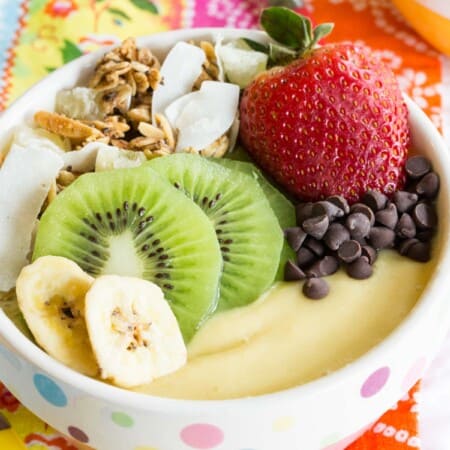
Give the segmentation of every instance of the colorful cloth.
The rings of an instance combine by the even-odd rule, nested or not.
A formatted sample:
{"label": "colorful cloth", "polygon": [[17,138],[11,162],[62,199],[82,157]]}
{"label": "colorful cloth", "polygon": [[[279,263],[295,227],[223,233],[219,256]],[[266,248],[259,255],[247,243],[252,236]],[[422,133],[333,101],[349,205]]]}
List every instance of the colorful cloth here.
{"label": "colorful cloth", "polygon": [[[31,85],[59,66],[85,53],[104,45],[114,44],[127,37],[149,34],[176,28],[205,26],[249,28],[256,27],[260,10],[268,4],[268,0],[24,0],[0,0],[0,110],[5,108]],[[450,104],[450,96],[443,96],[443,80],[450,81],[450,63],[415,33],[406,23],[389,0],[305,0],[301,12],[311,16],[314,22],[336,22],[336,27],[329,41],[352,40],[362,41],[372,47],[397,74],[402,88],[408,94],[421,106],[450,142]],[[416,403],[417,388],[413,388],[408,395],[376,422],[370,430],[356,442],[350,445],[349,450],[368,450],[377,449],[404,450],[418,447]],[[34,450],[77,450],[77,447],[30,413],[0,383],[0,411],[10,422],[16,433],[28,447]]]}

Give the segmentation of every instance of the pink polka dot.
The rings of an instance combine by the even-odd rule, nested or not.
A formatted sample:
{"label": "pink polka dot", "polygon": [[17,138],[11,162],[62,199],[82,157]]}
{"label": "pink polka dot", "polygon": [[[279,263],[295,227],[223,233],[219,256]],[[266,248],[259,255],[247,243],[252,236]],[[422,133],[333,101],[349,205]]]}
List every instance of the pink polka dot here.
{"label": "pink polka dot", "polygon": [[426,357],[421,357],[411,366],[406,375],[402,383],[402,389],[405,391],[409,390],[413,385],[422,375],[424,371],[427,362]]}
{"label": "pink polka dot", "polygon": [[186,427],[181,431],[180,436],[182,441],[189,446],[195,449],[207,450],[212,449],[222,443],[224,438],[224,435],[221,429],[214,425],[208,424],[193,424]]}
{"label": "pink polka dot", "polygon": [[360,392],[361,396],[365,398],[371,397],[379,392],[383,388],[387,381],[390,375],[390,371],[389,367],[382,367],[377,370],[370,375],[366,380],[362,386]]}

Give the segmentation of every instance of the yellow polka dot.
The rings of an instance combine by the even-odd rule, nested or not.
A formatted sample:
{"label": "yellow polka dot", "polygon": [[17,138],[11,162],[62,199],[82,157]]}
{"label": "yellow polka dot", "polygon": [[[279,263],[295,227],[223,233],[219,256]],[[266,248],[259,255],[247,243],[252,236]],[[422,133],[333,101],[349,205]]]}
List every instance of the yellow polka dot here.
{"label": "yellow polka dot", "polygon": [[283,432],[287,431],[293,427],[295,423],[295,421],[293,417],[287,416],[283,416],[278,418],[274,421],[272,425],[273,431],[278,432]]}

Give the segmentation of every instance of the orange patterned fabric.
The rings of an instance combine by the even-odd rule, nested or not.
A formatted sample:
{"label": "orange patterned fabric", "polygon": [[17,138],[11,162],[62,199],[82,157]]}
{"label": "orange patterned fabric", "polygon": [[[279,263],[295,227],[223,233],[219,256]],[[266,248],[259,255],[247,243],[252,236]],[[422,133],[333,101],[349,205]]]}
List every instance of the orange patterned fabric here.
{"label": "orange patterned fabric", "polygon": [[355,442],[346,448],[349,450],[374,450],[378,449],[389,450],[403,450],[420,448],[420,439],[418,435],[417,410],[418,409],[417,400],[419,385],[418,383],[392,409],[387,412],[361,437]]}

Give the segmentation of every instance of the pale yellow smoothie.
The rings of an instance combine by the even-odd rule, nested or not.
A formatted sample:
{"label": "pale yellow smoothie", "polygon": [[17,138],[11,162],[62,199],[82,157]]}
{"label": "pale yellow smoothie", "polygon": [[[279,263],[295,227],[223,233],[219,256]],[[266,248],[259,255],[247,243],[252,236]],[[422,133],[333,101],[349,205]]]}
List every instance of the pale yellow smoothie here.
{"label": "pale yellow smoothie", "polygon": [[355,280],[348,277],[342,270],[327,279],[330,285],[330,294],[322,300],[311,300],[302,295],[300,282],[278,283],[263,297],[251,305],[219,314],[208,320],[188,346],[189,357],[187,365],[178,371],[134,390],[158,396],[189,399],[217,399],[236,398],[269,393],[302,384],[320,377],[343,366],[359,357],[383,339],[401,322],[414,306],[423,291],[434,268],[434,262],[418,263],[401,256],[393,251],[382,251],[374,266],[374,275],[366,280]]}

